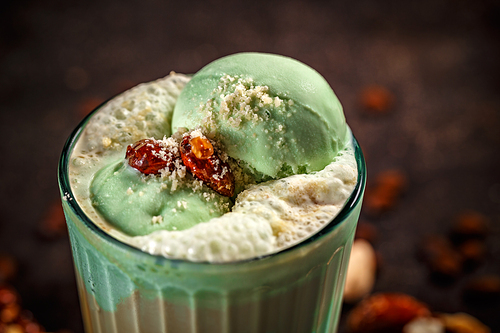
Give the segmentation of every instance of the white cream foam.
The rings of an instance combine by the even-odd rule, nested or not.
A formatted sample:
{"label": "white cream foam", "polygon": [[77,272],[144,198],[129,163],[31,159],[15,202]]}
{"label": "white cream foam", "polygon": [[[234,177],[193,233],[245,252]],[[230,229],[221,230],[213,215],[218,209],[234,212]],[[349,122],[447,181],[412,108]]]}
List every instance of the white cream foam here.
{"label": "white cream foam", "polygon": [[220,217],[179,232],[157,231],[145,236],[133,237],[128,240],[130,244],[152,254],[195,261],[225,262],[252,258],[276,252],[296,244],[320,231],[324,227],[338,214],[351,194],[357,182],[357,172],[353,149],[347,149],[338,159],[319,172],[307,175],[296,175],[252,186],[238,195],[236,203],[231,212]]}
{"label": "white cream foam", "polygon": [[73,191],[79,204],[97,225],[114,237],[149,253],[174,258],[196,261],[225,262],[252,258],[276,252],[296,244],[321,230],[338,214],[351,194],[357,182],[357,167],[352,147],[346,149],[330,164],[323,170],[313,174],[297,175],[252,186],[239,194],[232,212],[182,231],[157,231],[145,236],[130,237],[120,232],[104,221],[91,205],[89,197],[89,188],[94,174],[111,161],[124,154],[124,148],[135,141],[149,137],[163,137],[171,119],[173,107],[180,92],[189,79],[185,75],[173,74],[152,83],[139,85],[110,101],[91,119],[77,145],[71,158],[70,175]]}
{"label": "white cream foam", "polygon": [[161,138],[169,132],[171,127],[172,112],[179,94],[189,80],[187,76],[181,74],[171,73],[171,75],[153,82],[141,84],[114,98],[105,105],[102,110],[95,115],[85,128],[86,136],[85,143],[89,151],[102,152],[111,149],[119,149],[141,139],[153,137]]}

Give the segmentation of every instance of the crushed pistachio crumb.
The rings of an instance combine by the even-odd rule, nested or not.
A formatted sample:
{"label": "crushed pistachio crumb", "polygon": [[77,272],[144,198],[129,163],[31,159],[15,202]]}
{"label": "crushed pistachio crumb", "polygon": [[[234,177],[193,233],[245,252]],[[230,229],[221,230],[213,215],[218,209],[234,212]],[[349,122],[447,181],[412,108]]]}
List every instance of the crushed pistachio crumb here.
{"label": "crushed pistachio crumb", "polygon": [[155,224],[161,224],[163,222],[163,218],[160,214],[159,216],[153,216],[152,219],[152,223]]}

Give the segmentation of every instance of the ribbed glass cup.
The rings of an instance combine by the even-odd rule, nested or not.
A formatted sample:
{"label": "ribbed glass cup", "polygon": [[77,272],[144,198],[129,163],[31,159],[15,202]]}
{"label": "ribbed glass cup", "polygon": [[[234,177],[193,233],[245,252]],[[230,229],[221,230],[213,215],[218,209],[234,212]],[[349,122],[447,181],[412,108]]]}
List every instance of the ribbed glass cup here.
{"label": "ribbed glass cup", "polygon": [[353,138],[358,169],[358,183],[342,211],[323,230],[301,243],[276,253],[253,259],[224,263],[193,262],[166,258],[145,253],[112,237],[95,225],[79,206],[71,190],[68,169],[72,151],[90,116],[80,124],[67,141],[62,153],[58,174],[59,184],[70,237],[83,319],[86,333],[230,333],[301,333],[308,332],[323,333],[336,331],[341,308],[345,278],[349,257],[362,202],[366,179],[365,161],[357,141]]}

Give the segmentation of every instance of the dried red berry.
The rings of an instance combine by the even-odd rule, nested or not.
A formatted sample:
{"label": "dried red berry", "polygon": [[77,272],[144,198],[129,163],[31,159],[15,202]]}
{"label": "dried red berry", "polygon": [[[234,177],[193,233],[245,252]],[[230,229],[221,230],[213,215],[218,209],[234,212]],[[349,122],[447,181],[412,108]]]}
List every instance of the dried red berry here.
{"label": "dried red berry", "polygon": [[152,139],[143,139],[127,147],[126,157],[128,160],[129,165],[145,174],[159,174],[161,170],[167,168],[172,172],[175,168],[175,162],[179,157],[178,153],[172,148],[167,147],[160,141]]}
{"label": "dried red berry", "polygon": [[230,197],[234,195],[234,178],[229,166],[226,162],[222,161],[220,157],[215,152],[212,145],[209,140],[203,137],[197,137],[193,138],[189,135],[185,135],[180,146],[181,157],[184,164],[191,173],[197,178],[201,180],[205,183],[212,189],[220,194]]}
{"label": "dried red berry", "polygon": [[427,306],[408,295],[396,293],[380,293],[372,296],[360,302],[350,313],[347,320],[350,332],[370,333],[381,332],[401,332],[402,328],[409,322],[415,318],[430,316],[430,312]]}

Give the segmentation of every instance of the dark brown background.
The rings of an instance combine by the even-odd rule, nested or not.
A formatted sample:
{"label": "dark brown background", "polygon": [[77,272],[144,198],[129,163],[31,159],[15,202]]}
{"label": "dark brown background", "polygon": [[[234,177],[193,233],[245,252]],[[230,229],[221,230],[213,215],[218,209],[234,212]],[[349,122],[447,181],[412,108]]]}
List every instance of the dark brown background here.
{"label": "dark brown background", "polygon": [[[52,0],[33,1],[26,0],[5,2],[0,8],[0,134],[1,149],[0,252],[14,257],[19,263],[19,273],[13,283],[20,293],[24,304],[49,331],[65,328],[82,333],[69,244],[65,235],[50,241],[40,238],[37,231],[50,205],[58,200],[56,169],[63,142],[92,105],[137,83],[155,79],[171,72],[192,73],[217,57],[241,51],[261,51],[288,55],[309,64],[325,76],[343,103],[348,121],[366,153],[371,180],[380,171],[396,168],[408,174],[409,187],[401,202],[390,212],[376,219],[361,216],[378,227],[379,237],[375,247],[381,253],[384,263],[377,280],[375,291],[395,291],[408,293],[429,304],[434,311],[445,312],[465,311],[477,317],[496,331],[500,330],[499,303],[484,307],[468,304],[461,298],[461,288],[469,279],[484,273],[500,273],[500,239],[498,226],[500,218],[500,86],[499,67],[500,5],[494,1],[444,0],[398,1],[250,1],[245,3],[218,1],[84,1],[80,3]],[[489,256],[486,263],[447,286],[432,284],[425,266],[416,259],[416,245],[428,233],[446,233],[454,215],[468,208],[489,216],[494,228],[487,240]],[[393,110],[385,116],[367,115],[360,105],[360,93],[367,85],[384,85],[397,97]]]}

